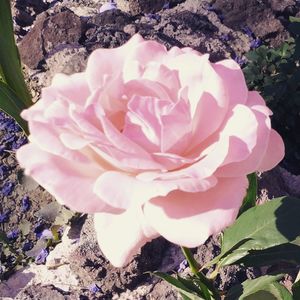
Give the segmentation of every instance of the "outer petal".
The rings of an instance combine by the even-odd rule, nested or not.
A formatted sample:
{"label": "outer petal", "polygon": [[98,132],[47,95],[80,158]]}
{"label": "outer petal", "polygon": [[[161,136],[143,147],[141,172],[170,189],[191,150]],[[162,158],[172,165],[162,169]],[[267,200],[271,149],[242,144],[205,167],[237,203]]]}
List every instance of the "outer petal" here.
{"label": "outer petal", "polygon": [[271,169],[277,165],[284,157],[285,150],[284,149],[284,145],[283,141],[281,137],[276,131],[272,129],[270,133],[270,135],[268,147],[260,164],[257,169],[259,171],[267,171]]}
{"label": "outer petal", "polygon": [[222,79],[224,86],[226,87],[227,95],[230,105],[233,106],[237,104],[245,104],[247,100],[248,94],[248,90],[244,76],[242,71],[240,67],[234,60],[230,59],[226,59],[213,64],[213,67],[218,74]]}
{"label": "outer petal", "polygon": [[102,86],[105,82],[105,77],[120,73],[122,72],[123,64],[129,53],[133,51],[139,44],[144,43],[143,39],[140,35],[136,34],[130,39],[127,43],[120,47],[112,49],[98,49],[93,52],[90,56],[88,60],[86,72],[88,83],[91,90],[95,90]]}
{"label": "outer petal", "polygon": [[[172,182],[163,182],[157,181],[147,182],[140,180],[135,177],[119,172],[114,172],[112,171],[103,173],[97,180],[94,187],[94,192],[102,199],[111,206],[122,209],[126,209],[133,205],[141,204],[155,197],[161,196],[165,196],[171,191],[177,189],[176,183]],[[115,183],[119,183],[116,189]]]}
{"label": "outer petal", "polygon": [[237,178],[222,178],[215,187],[205,192],[197,193],[186,193],[178,191],[171,192],[167,197],[160,197],[151,200],[144,205],[144,214],[148,222],[154,229],[171,242],[188,247],[195,247],[203,243],[211,235],[219,232],[234,221],[236,217],[245,194],[248,183],[246,177],[241,177]]}
{"label": "outer petal", "polygon": [[97,213],[94,217],[94,223],[98,242],[101,249],[104,254],[115,267],[121,267],[130,262],[133,256],[138,253],[139,249],[147,242],[159,236],[155,230],[147,224],[142,213],[141,207],[133,207],[121,214],[117,215],[105,213]]}
{"label": "outer petal", "polygon": [[33,144],[31,143],[20,148],[17,152],[17,158],[20,163],[21,167],[25,168],[25,172],[32,177],[55,197],[58,202],[67,206],[74,210],[84,212],[95,212],[108,210],[109,206],[102,201],[97,195],[93,193],[93,188],[95,180],[101,173],[101,170],[93,164],[74,162],[66,160],[61,157],[51,154],[41,150]]}

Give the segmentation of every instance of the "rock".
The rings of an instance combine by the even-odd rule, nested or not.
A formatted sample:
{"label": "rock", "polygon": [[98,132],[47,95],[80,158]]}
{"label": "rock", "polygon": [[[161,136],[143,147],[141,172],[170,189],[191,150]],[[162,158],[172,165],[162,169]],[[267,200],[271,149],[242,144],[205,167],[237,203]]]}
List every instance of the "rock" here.
{"label": "rock", "polygon": [[74,73],[82,72],[85,69],[88,55],[86,49],[81,46],[67,45],[63,48],[53,53],[48,55],[46,59],[46,63],[48,71],[46,72],[48,77],[44,79],[43,85],[48,86],[51,82],[52,79],[55,74],[60,73],[70,75]]}
{"label": "rock", "polygon": [[90,19],[88,23],[98,27],[108,25],[114,25],[116,28],[121,29],[126,25],[134,22],[134,18],[128,14],[118,9],[114,9],[112,10],[108,10],[94,16]]}
{"label": "rock", "polygon": [[83,24],[79,17],[72,12],[68,10],[59,13],[46,19],[42,34],[43,34],[43,38],[44,46],[46,53],[48,53],[60,45],[69,44],[78,44],[83,32]]}
{"label": "rock", "polygon": [[113,48],[118,47],[122,45],[127,41],[129,40],[130,36],[130,35],[126,33],[122,30],[118,29],[114,26],[106,25],[107,26],[99,27],[93,27],[87,30],[86,35],[86,39],[84,43],[88,51],[90,52],[98,48]]}
{"label": "rock", "polygon": [[153,271],[157,269],[161,263],[164,252],[168,244],[165,240],[161,238],[154,240],[143,247],[140,255],[135,256],[133,260],[126,266],[122,268],[115,268],[109,263],[102,253],[95,238],[96,235],[94,230],[92,217],[89,216],[83,227],[78,246],[74,251],[69,258],[71,268],[78,277],[83,286],[87,286],[94,283],[101,287],[102,292],[106,297],[110,297],[114,294],[119,293],[128,289],[133,289],[138,285],[144,282],[150,276],[143,273],[147,271]]}
{"label": "rock", "polygon": [[118,8],[133,15],[138,15],[144,13],[153,13],[158,11],[162,9],[166,2],[165,0],[150,0],[152,1],[146,0],[116,0]]}
{"label": "rock", "polygon": [[55,288],[53,285],[43,285],[39,284],[37,285],[32,285],[27,288],[20,293],[15,299],[16,300],[28,300],[33,299],[54,300],[70,300],[72,299],[68,296],[68,293],[64,293]]}
{"label": "rock", "polygon": [[32,29],[24,38],[19,45],[19,49],[22,61],[31,69],[35,69],[40,68],[45,56],[59,47],[63,45],[78,45],[83,33],[83,29],[84,25],[80,18],[71,11],[69,9],[50,16],[45,13],[40,16],[37,19]]}
{"label": "rock", "polygon": [[212,24],[207,17],[207,16],[191,12],[191,11],[186,10],[177,13],[172,16],[171,21],[171,22],[175,22],[178,26],[187,27],[193,31],[202,31],[212,33],[218,31],[217,27]]}
{"label": "rock", "polygon": [[217,12],[223,16],[223,21],[225,25],[235,30],[242,30],[243,26],[248,26],[256,37],[266,40],[271,37],[278,36],[279,38],[275,40],[272,40],[272,45],[277,45],[284,39],[288,37],[288,34],[283,34],[285,29],[279,19],[277,19],[275,14],[273,10],[266,1],[246,0],[230,0],[226,1],[220,0],[216,0],[213,5],[213,9]]}
{"label": "rock", "polygon": [[44,58],[44,54],[42,34],[42,30],[44,25],[44,20],[46,19],[41,19],[38,21],[36,21],[33,27],[30,31],[24,38],[18,46],[19,46],[19,50],[22,62],[29,67],[29,68],[34,69],[38,68],[40,63]]}
{"label": "rock", "polygon": [[[55,298],[57,294],[56,288],[57,289],[64,293],[68,293],[73,288],[79,288],[77,277],[71,270],[68,259],[69,255],[76,247],[76,239],[69,238],[68,235],[70,228],[66,228],[62,237],[62,242],[55,247],[53,251],[50,252],[45,265],[37,265],[33,263],[28,267],[19,270],[15,273],[4,283],[0,283],[0,297],[14,297],[18,296],[18,300],[29,299],[29,295],[34,291],[38,291],[42,284],[47,286],[44,291],[41,288],[41,293],[46,295],[46,293],[50,286],[51,292],[47,292],[54,297],[52,299],[60,299],[61,298]],[[52,298],[37,297],[33,299],[51,299]]]}
{"label": "rock", "polygon": [[278,166],[273,169],[269,171],[262,173],[261,177],[258,182],[260,190],[266,190],[269,199],[272,199],[274,197],[279,197],[283,196],[288,195],[296,197],[300,197],[300,175],[294,175],[289,172],[281,167]]}
{"label": "rock", "polygon": [[283,12],[289,7],[290,7],[289,9],[295,5],[295,1],[293,0],[284,0],[286,1],[278,0],[269,0],[270,5],[273,10],[279,12]]}

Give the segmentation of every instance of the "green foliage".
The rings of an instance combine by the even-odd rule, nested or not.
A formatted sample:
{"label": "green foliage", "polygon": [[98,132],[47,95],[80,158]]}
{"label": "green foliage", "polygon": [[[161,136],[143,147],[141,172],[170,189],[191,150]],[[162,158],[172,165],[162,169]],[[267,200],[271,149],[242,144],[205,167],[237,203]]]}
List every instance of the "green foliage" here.
{"label": "green foliage", "polygon": [[251,280],[245,280],[242,284],[236,285],[230,289],[225,299],[226,300],[270,300],[293,300],[292,296],[285,287],[276,281],[280,279],[284,276],[280,275],[274,276],[267,275]]}
{"label": "green foliage", "polygon": [[258,90],[262,95],[271,109],[274,113],[272,120],[272,125],[283,137],[286,147],[286,161],[290,167],[296,166],[292,171],[295,173],[300,173],[300,140],[299,136],[300,120],[300,66],[299,62],[300,56],[300,24],[298,18],[291,18],[292,22],[289,27],[292,38],[281,45],[280,47],[273,49],[263,46],[249,52],[246,56],[249,62],[243,70],[248,86],[252,90]]}
{"label": "green foliage", "polygon": [[160,272],[155,272],[152,274],[166,281],[176,288],[181,295],[184,300],[206,300],[206,299],[200,289],[193,282],[189,280],[187,281],[182,278],[178,276],[176,278],[170,275]]}
{"label": "green foliage", "polygon": [[237,219],[235,223],[224,231],[221,253],[218,257],[217,260],[219,266],[224,266],[236,263],[246,256],[253,254],[251,251],[263,250],[271,248],[272,251],[275,251],[273,247],[293,242],[300,234],[300,220],[299,215],[300,207],[300,203],[299,199],[290,197],[281,197],[283,198],[278,198],[261,205],[251,208]]}
{"label": "green foliage", "polygon": [[28,132],[26,124],[19,116],[21,111],[25,108],[27,108],[32,105],[31,96],[27,89],[22,73],[20,60],[18,50],[15,42],[13,30],[13,24],[10,5],[10,0],[1,0],[0,3],[0,85],[0,108],[13,117],[26,132]]}
{"label": "green foliage", "polygon": [[254,173],[247,175],[249,184],[245,198],[244,197],[242,205],[239,211],[239,215],[246,211],[250,208],[255,206],[256,205],[257,187],[257,178],[255,173]]}

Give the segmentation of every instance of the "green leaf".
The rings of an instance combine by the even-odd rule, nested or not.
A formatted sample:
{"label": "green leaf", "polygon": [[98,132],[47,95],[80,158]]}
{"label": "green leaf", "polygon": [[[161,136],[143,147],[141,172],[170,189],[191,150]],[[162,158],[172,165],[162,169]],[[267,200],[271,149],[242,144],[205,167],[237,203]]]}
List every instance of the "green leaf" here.
{"label": "green leaf", "polygon": [[291,16],[289,18],[290,23],[291,22],[300,22],[300,18]]}
{"label": "green leaf", "polygon": [[16,100],[21,103],[27,108],[33,104],[31,100],[31,96],[28,90],[22,73],[18,50],[15,42],[13,28],[13,22],[11,13],[10,2],[9,0],[0,0],[0,56],[1,76],[11,89],[15,92],[17,96]]}
{"label": "green leaf", "polygon": [[250,250],[248,255],[247,255],[236,262],[238,264],[242,264],[247,267],[254,266],[265,266],[274,264],[280,262],[285,262],[292,263],[297,265],[300,264],[300,246],[290,243],[288,243],[268,248],[264,250]]}
{"label": "green leaf", "polygon": [[28,129],[27,124],[20,116],[21,111],[27,108],[26,107],[22,102],[21,102],[16,94],[10,89],[8,85],[0,81],[0,110],[4,111],[16,120],[16,121],[24,130],[24,131],[28,133]]}
{"label": "green leaf", "polygon": [[264,288],[264,289],[257,292],[245,298],[245,299],[250,300],[293,300],[293,297],[287,289],[282,285],[277,282],[275,282],[265,287]]}
{"label": "green leaf", "polygon": [[248,254],[252,250],[263,250],[272,247],[291,242],[297,238],[300,234],[300,220],[299,216],[300,206],[300,200],[292,197],[283,197],[281,198],[274,199],[262,205],[256,206],[250,209],[244,213],[237,219],[235,223],[224,231],[221,253],[218,257],[219,261],[218,265],[221,266],[232,264]]}
{"label": "green leaf", "polygon": [[[281,275],[278,275],[274,276],[268,275],[262,276],[253,280],[249,279],[238,285],[233,286],[229,291],[226,297],[225,296],[225,300],[244,300],[242,299],[249,300],[256,300],[260,299],[269,300],[274,299],[276,300],[276,298],[268,298],[267,299],[266,295],[271,294],[272,296],[272,292],[269,291],[269,285],[275,282],[283,277],[282,273]],[[256,293],[261,292],[259,291],[263,291],[264,295],[266,298],[258,298]],[[255,294],[255,297],[250,297],[250,296]],[[282,299],[277,299],[280,300],[284,300]]]}
{"label": "green leaf", "polygon": [[257,178],[255,173],[252,173],[247,176],[249,184],[246,195],[244,199],[241,207],[239,211],[239,215],[240,215],[252,207],[253,207],[256,205],[257,187]]}
{"label": "green leaf", "polygon": [[169,275],[165,273],[159,272],[155,271],[157,272],[153,272],[152,274],[166,281],[176,288],[181,295],[184,296],[184,299],[189,300],[205,300],[205,298],[203,298],[199,295],[195,294],[194,291],[190,290],[185,284],[178,279],[174,278],[174,277]]}

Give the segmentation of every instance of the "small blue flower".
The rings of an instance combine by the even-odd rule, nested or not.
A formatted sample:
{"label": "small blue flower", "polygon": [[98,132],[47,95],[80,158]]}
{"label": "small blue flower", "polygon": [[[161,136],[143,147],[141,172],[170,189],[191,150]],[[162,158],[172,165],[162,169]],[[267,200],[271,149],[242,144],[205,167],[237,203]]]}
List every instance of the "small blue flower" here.
{"label": "small blue flower", "polygon": [[242,67],[248,62],[244,59],[236,55],[235,54],[234,60]]}
{"label": "small blue flower", "polygon": [[2,156],[4,154],[6,149],[5,146],[0,146],[0,156]]}
{"label": "small blue flower", "polygon": [[230,40],[230,38],[229,34],[223,34],[220,36],[220,40],[224,42],[226,42]]}
{"label": "small blue flower", "polygon": [[170,8],[170,4],[169,1],[166,1],[164,4],[162,9],[169,9]]}
{"label": "small blue flower", "polygon": [[257,38],[258,39],[253,39],[250,44],[250,48],[253,49],[255,49],[262,45],[262,41],[261,40]]}
{"label": "small blue flower", "polygon": [[147,13],[149,14],[145,14],[146,17],[150,19],[154,19],[155,20],[160,21],[161,18],[160,15],[151,13]]}
{"label": "small blue flower", "polygon": [[33,247],[33,242],[31,241],[27,241],[29,242],[25,242],[23,245],[22,249],[24,252],[27,251],[31,250]]}
{"label": "small blue flower", "polygon": [[13,142],[17,140],[17,136],[13,133],[9,132],[10,133],[5,134],[3,138],[3,140],[5,143],[9,143]]}
{"label": "small blue flower", "polygon": [[187,268],[188,264],[187,260],[185,258],[180,264],[178,270],[178,272],[182,272]]}
{"label": "small blue flower", "polygon": [[254,37],[254,34],[252,30],[247,26],[243,26],[242,29],[243,32],[250,37]]}
{"label": "small blue flower", "polygon": [[13,230],[7,233],[7,237],[9,240],[13,240],[17,239],[17,238],[19,234],[19,229],[13,229]]}
{"label": "small blue flower", "polygon": [[42,239],[42,238],[49,239],[53,239],[53,235],[51,231],[52,230],[46,229],[44,229],[41,234],[39,238]]}
{"label": "small blue flower", "polygon": [[92,283],[94,284],[90,285],[89,290],[90,292],[95,293],[99,292],[102,290],[96,285],[98,284]]}
{"label": "small blue flower", "polygon": [[6,210],[4,213],[0,214],[0,223],[4,223],[8,221],[10,213],[10,210]]}
{"label": "small blue flower", "polygon": [[24,196],[22,199],[21,210],[23,212],[25,212],[29,210],[31,205],[30,201],[28,196]]}
{"label": "small blue flower", "polygon": [[8,196],[11,195],[12,192],[14,188],[14,184],[11,182],[7,181],[7,183],[6,181],[2,187],[1,191],[4,196]]}
{"label": "small blue flower", "polygon": [[35,232],[37,236],[38,234],[41,235],[41,233],[45,227],[45,223],[44,225],[43,221],[39,220],[37,224],[35,224],[34,229],[34,234]]}
{"label": "small blue flower", "polygon": [[0,165],[0,179],[4,180],[3,179],[8,175],[8,170],[9,170],[7,166],[3,165]]}
{"label": "small blue flower", "polygon": [[47,251],[48,250],[43,248],[37,256],[36,255],[35,262],[37,264],[42,264],[46,262],[46,259],[49,254],[49,252]]}
{"label": "small blue flower", "polygon": [[23,136],[24,137],[21,137],[17,140],[12,143],[12,149],[15,150],[19,149],[22,146],[27,143],[27,138]]}
{"label": "small blue flower", "polygon": [[209,4],[207,8],[208,11],[215,11],[215,9],[212,4]]}

